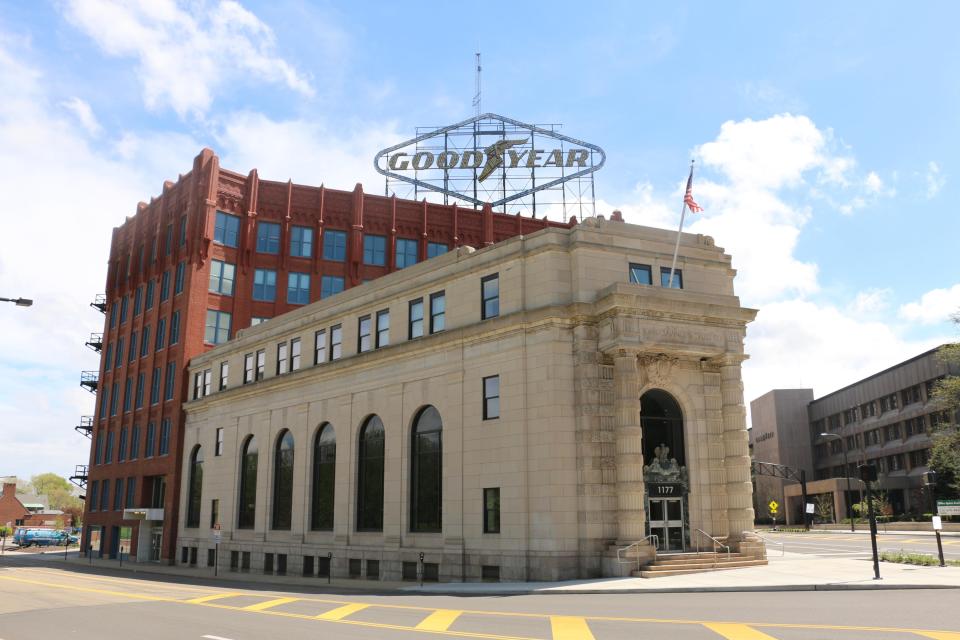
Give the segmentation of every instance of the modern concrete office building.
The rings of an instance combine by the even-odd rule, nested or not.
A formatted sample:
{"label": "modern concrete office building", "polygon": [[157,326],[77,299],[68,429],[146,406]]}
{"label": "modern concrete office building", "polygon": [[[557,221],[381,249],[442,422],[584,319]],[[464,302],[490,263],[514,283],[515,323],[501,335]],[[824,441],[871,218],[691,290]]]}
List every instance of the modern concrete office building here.
{"label": "modern concrete office building", "polygon": [[[394,580],[414,577],[422,553],[427,580],[546,580],[629,573],[631,565],[617,563],[617,549],[639,541],[640,554],[653,554],[647,536],[656,534],[661,550],[712,549],[711,535],[747,553],[763,554],[749,534],[754,520],[741,375],[745,329],[757,312],[742,307],[734,294],[731,258],[707,236],[683,234],[675,287],[666,287],[676,233],[596,218],[568,228],[553,227],[477,249],[465,246],[238,332],[234,338],[190,359],[179,502],[178,561],[229,570]],[[214,534],[220,538],[218,559],[214,557]]]}
{"label": "modern concrete office building", "polygon": [[[861,487],[856,467],[864,463],[876,466],[879,474],[879,489],[886,495],[893,514],[920,513],[928,509],[921,480],[929,459],[933,430],[944,424],[957,424],[957,416],[939,408],[930,401],[934,383],[943,376],[960,374],[937,357],[937,349],[933,349],[814,400],[811,389],[774,390],[751,402],[751,439],[754,460],[778,463],[805,470],[809,481],[807,491],[812,500],[829,493],[826,504],[832,504],[834,519],[846,517],[848,501],[859,501]],[[802,522],[799,487],[796,483],[757,477],[757,500],[764,500],[767,494],[785,496],[790,521]],[[852,491],[847,497],[847,477]],[[844,453],[849,467],[844,470]]]}

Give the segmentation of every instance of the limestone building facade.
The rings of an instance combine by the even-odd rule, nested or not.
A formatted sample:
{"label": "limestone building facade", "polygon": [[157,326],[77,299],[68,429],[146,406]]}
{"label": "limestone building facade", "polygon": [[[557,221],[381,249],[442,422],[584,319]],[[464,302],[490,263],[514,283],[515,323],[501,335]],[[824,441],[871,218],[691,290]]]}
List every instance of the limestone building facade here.
{"label": "limestone building facade", "polygon": [[552,580],[628,573],[632,565],[618,562],[617,551],[636,542],[629,555],[713,547],[709,535],[744,551],[762,553],[749,539],[754,517],[741,374],[745,329],[757,312],[742,307],[734,294],[731,258],[707,236],[683,234],[674,286],[666,287],[676,233],[599,218],[505,240],[478,251],[465,246],[238,332],[235,338],[190,360],[191,399],[186,404],[178,538],[180,563],[290,575],[412,579],[420,566],[428,580]]}

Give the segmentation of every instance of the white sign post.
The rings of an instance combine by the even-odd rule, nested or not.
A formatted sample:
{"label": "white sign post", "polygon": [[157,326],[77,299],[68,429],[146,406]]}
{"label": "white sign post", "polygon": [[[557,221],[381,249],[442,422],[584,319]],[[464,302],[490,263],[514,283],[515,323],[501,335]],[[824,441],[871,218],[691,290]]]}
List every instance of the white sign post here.
{"label": "white sign post", "polygon": [[214,524],[211,534],[212,540],[215,546],[214,551],[215,551],[214,558],[214,573],[215,577],[218,576],[219,554],[219,547],[222,537],[222,533],[219,521],[218,522]]}
{"label": "white sign post", "polygon": [[936,515],[932,517],[932,524],[933,530],[937,531],[941,531],[943,527],[942,524],[942,519],[940,515]]}
{"label": "white sign post", "polygon": [[813,503],[806,503],[805,507],[806,509],[806,513],[809,514],[815,514],[815,504]]}

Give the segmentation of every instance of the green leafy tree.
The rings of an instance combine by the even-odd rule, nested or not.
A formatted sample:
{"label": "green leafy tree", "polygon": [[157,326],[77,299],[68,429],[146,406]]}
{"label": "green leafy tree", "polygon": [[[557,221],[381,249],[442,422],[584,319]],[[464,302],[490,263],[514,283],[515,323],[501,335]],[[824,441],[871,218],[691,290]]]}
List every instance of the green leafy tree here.
{"label": "green leafy tree", "polygon": [[[938,381],[934,388],[933,399],[949,416],[949,421],[941,424],[933,436],[934,441],[928,466],[937,473],[937,484],[936,489],[938,497],[960,497],[960,431],[956,423],[956,417],[960,408],[960,376],[952,372],[960,372],[960,342],[942,346],[938,354],[940,359],[945,363],[952,374]],[[951,315],[951,320],[960,328],[960,311]]]}
{"label": "green leafy tree", "polygon": [[34,491],[38,495],[49,495],[50,492],[58,489],[64,491],[69,492],[71,488],[69,482],[64,478],[52,472],[48,472],[33,476],[30,483]]}

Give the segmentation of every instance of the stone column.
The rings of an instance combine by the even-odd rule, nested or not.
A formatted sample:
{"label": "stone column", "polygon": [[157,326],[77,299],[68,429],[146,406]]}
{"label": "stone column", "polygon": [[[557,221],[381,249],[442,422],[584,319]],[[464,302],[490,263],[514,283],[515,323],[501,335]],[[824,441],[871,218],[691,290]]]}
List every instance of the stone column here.
{"label": "stone column", "polygon": [[615,454],[618,515],[617,539],[619,546],[643,540],[645,534],[646,513],[645,515],[642,444],[642,433],[640,419],[639,378],[636,354],[620,350],[614,358],[614,372]]}
{"label": "stone column", "polygon": [[737,542],[743,539],[743,532],[752,530],[754,523],[754,511],[752,505],[752,487],[750,475],[750,460],[743,399],[743,387],[741,379],[741,356],[729,356],[721,363],[721,387],[723,422],[724,464],[727,491],[729,532],[729,540]]}

